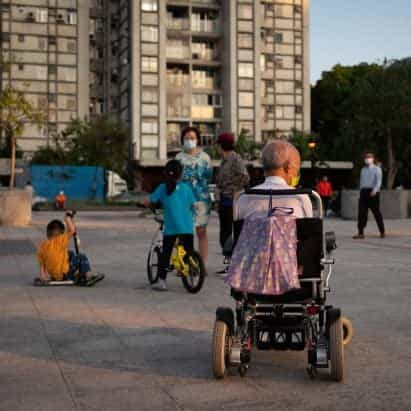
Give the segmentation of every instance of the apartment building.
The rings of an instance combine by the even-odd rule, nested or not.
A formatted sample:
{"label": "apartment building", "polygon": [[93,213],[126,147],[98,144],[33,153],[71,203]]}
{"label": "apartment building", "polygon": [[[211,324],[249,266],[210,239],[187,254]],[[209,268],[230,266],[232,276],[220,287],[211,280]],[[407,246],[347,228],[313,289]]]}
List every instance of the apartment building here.
{"label": "apartment building", "polygon": [[[3,62],[0,72],[0,87],[5,87],[10,84],[17,89],[25,91],[28,98],[33,104],[46,112],[48,116],[48,124],[41,130],[31,124],[26,126],[24,136],[18,143],[24,151],[30,152],[49,141],[52,135],[64,128],[72,118],[89,114],[89,50],[88,46],[89,28],[89,8],[87,2],[78,0],[0,0],[0,14],[1,32],[0,45]],[[88,84],[83,88],[81,84]]]}
{"label": "apartment building", "polygon": [[72,118],[116,114],[131,125],[131,159],[142,165],[161,165],[171,153],[180,147],[179,135],[183,127],[193,124],[201,130],[204,145],[212,145],[219,130],[230,130],[237,134],[245,128],[258,142],[276,136],[289,135],[292,129],[310,131],[309,32],[309,0],[0,0],[0,48],[5,60],[11,62],[0,69],[0,88],[10,84],[25,91],[32,101],[48,113],[48,124],[41,132],[34,126],[28,125],[19,146],[29,152],[50,141],[55,133],[64,129]]}
{"label": "apartment building", "polygon": [[171,152],[180,146],[179,136],[183,127],[191,124],[200,128],[204,145],[212,144],[220,130],[229,130],[238,133],[245,128],[258,142],[272,137],[288,135],[293,129],[310,131],[309,44],[309,0],[131,0],[130,14],[131,86],[129,95],[132,130],[132,157],[144,166],[162,164]]}

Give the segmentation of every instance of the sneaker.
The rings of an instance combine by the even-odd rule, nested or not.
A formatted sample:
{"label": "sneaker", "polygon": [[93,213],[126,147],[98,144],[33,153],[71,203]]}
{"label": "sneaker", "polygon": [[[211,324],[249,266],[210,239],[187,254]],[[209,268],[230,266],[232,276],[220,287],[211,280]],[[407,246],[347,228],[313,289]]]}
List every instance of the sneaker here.
{"label": "sneaker", "polygon": [[167,286],[165,281],[161,279],[158,280],[158,281],[153,284],[152,285],[152,290],[159,291],[168,291]]}
{"label": "sneaker", "polygon": [[362,234],[356,234],[358,235],[354,235],[352,238],[356,240],[357,239],[365,239],[365,236]]}

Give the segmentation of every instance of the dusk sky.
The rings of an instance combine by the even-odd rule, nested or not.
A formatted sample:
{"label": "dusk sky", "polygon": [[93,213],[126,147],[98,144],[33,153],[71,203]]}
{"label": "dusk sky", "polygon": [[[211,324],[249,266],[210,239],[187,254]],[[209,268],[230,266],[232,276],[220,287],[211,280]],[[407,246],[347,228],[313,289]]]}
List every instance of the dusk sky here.
{"label": "dusk sky", "polygon": [[319,79],[322,71],[331,69],[337,63],[348,65],[356,64],[362,62],[374,62],[386,58],[399,58],[411,56],[411,0],[311,0],[311,79],[313,83]]}

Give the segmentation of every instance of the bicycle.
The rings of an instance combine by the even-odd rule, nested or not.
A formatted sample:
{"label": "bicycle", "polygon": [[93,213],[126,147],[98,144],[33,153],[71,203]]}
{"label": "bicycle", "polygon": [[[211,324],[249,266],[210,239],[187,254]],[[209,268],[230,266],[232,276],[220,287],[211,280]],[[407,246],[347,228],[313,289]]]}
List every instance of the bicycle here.
{"label": "bicycle", "polygon": [[[177,241],[173,250],[168,271],[171,272],[175,270],[182,281],[184,288],[190,293],[194,294],[199,292],[203,285],[206,273],[203,261],[199,253],[196,250],[188,251]],[[154,215],[154,220],[159,224],[159,228],[152,240],[147,260],[147,274],[150,285],[158,281],[158,265],[162,250],[164,221],[161,215],[157,214],[155,210],[152,210]]]}

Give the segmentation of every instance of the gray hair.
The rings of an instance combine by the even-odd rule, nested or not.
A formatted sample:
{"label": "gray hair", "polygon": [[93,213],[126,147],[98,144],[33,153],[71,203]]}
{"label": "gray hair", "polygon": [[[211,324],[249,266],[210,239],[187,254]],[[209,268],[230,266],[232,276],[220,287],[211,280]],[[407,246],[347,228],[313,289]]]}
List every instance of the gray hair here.
{"label": "gray hair", "polygon": [[278,140],[273,140],[267,143],[264,148],[262,154],[262,162],[264,170],[267,171],[275,170],[283,168],[286,164],[288,162],[296,155],[300,157],[297,149],[290,143],[286,141],[276,139]]}

